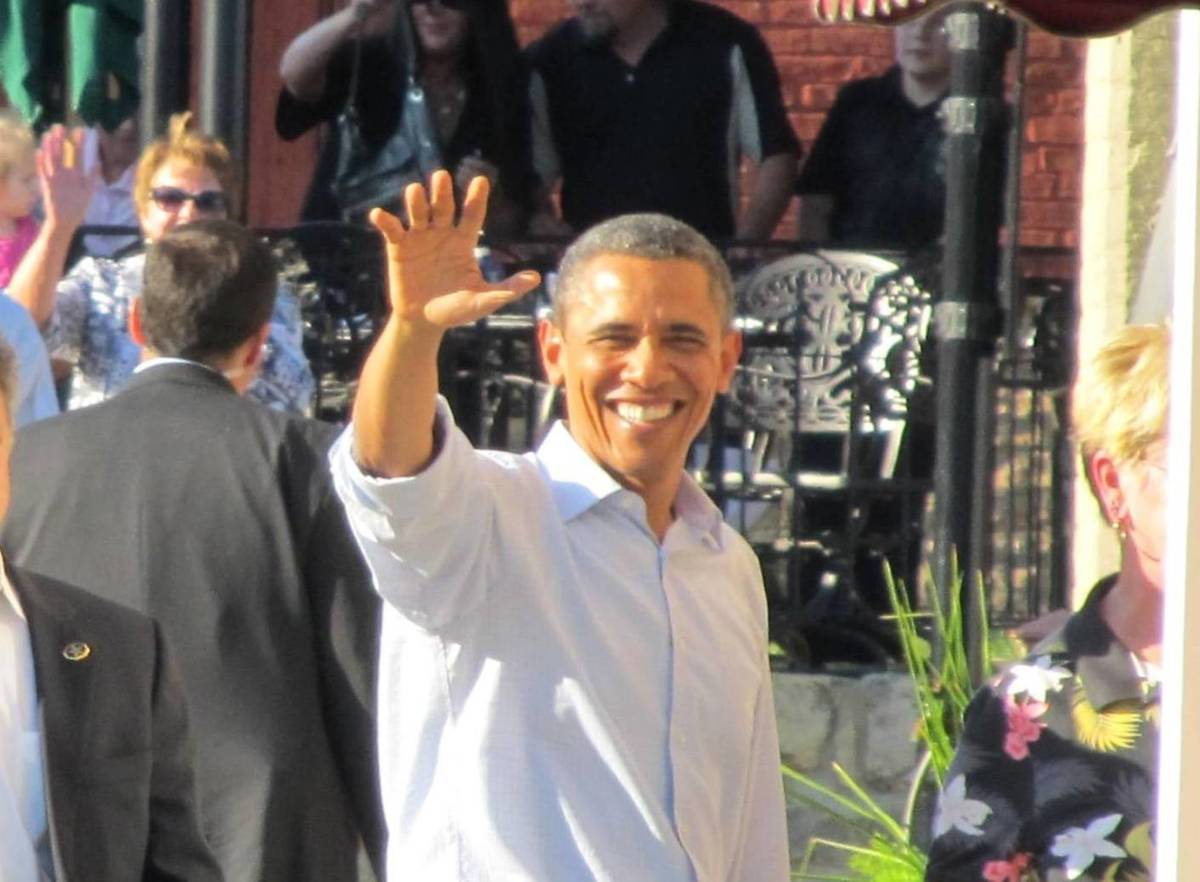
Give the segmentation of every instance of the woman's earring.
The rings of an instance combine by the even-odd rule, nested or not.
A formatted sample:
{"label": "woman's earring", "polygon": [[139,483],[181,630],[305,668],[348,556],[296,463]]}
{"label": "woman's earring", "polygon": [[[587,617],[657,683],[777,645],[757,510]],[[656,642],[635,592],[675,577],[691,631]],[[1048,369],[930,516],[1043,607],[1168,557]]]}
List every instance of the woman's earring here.
{"label": "woman's earring", "polygon": [[1127,536],[1126,530],[1123,524],[1119,520],[1115,519],[1110,522],[1110,526],[1116,533],[1120,541],[1123,543]]}

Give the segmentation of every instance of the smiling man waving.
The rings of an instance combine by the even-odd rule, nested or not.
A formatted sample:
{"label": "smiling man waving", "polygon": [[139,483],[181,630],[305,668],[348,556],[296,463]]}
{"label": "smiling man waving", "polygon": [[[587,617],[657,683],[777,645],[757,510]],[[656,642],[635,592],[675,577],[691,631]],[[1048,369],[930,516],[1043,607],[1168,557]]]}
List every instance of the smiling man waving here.
{"label": "smiling man waving", "polygon": [[484,316],[536,286],[537,274],[523,273],[492,287],[482,279],[471,254],[486,209],[486,180],[473,181],[456,224],[450,176],[438,172],[427,194],[415,184],[406,193],[408,225],[378,210],[372,218],[387,240],[392,313],[363,372],[352,425],[331,456],[338,488],[387,606],[382,641],[380,722],[381,770],[389,833],[388,878],[430,880],[565,880],[781,882],[788,875],[783,797],[766,646],[766,606],[756,559],[683,468],[689,446],[704,425],[716,393],[727,388],[740,352],[740,337],[730,329],[732,285],[717,251],[690,227],[660,215],[630,215],[585,232],[563,258],[552,319],[539,325],[538,336],[547,376],[565,389],[567,421],[554,427],[535,455],[474,451],[437,395],[436,353],[446,329]]}

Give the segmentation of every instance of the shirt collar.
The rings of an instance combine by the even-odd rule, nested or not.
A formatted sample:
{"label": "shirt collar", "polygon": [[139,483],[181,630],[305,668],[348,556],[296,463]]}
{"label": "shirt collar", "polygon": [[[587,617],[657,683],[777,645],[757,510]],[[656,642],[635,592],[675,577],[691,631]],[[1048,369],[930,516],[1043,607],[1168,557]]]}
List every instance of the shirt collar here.
{"label": "shirt collar", "polygon": [[2,556],[0,556],[0,603],[7,602],[13,609],[16,613],[19,619],[26,621],[23,607],[17,594],[8,576],[6,567]]}
{"label": "shirt collar", "polygon": [[114,193],[132,193],[136,161],[127,166],[120,176],[111,183],[101,183],[101,188]]}
{"label": "shirt collar", "polygon": [[139,363],[134,369],[135,374],[140,373],[151,368],[162,365],[172,365],[177,364],[198,366],[212,372],[220,375],[222,373],[211,366],[200,362],[184,358],[160,356]]}
{"label": "shirt collar", "polygon": [[1146,701],[1155,688],[1143,677],[1135,664],[1130,650],[1120,643],[1104,621],[1101,612],[1102,601],[1115,584],[1115,577],[1108,577],[1097,584],[1090,593],[1082,609],[1071,618],[1064,627],[1062,638],[1066,650],[1074,661],[1077,674],[1093,707],[1101,709],[1115,702],[1131,700]]}
{"label": "shirt collar", "polygon": [[[537,459],[550,484],[550,491],[561,518],[566,521],[576,518],[603,500],[622,492],[624,488],[588,454],[579,445],[562,421],[557,421],[537,450]],[[683,472],[673,505],[675,515],[697,534],[710,536],[718,549],[722,548],[722,516],[718,508],[690,475]]]}

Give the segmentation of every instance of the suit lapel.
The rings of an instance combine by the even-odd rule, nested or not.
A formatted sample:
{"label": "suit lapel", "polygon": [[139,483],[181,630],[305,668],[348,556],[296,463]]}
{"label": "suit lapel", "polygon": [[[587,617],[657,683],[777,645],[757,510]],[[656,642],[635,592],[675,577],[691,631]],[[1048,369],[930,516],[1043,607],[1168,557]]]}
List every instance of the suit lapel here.
{"label": "suit lapel", "polygon": [[78,795],[74,788],[83,757],[94,690],[95,647],[88,641],[86,624],[76,620],[72,605],[56,592],[49,595],[39,591],[36,577],[10,567],[9,577],[20,598],[29,624],[42,737],[47,818],[57,882],[66,882],[81,877],[74,873],[70,858],[74,851],[75,820]]}

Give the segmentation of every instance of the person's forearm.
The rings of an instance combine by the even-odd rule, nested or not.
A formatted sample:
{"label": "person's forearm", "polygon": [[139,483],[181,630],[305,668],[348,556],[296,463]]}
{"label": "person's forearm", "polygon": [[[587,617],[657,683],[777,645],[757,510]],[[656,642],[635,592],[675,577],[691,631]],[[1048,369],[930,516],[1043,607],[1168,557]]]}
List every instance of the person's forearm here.
{"label": "person's forearm", "polygon": [[739,240],[765,240],[770,238],[784,213],[792,196],[797,164],[796,157],[788,152],[768,157],[762,161],[756,170],[751,194],[744,214],[738,226],[736,235]]}
{"label": "person's forearm", "polygon": [[285,51],[280,63],[280,75],[288,92],[300,101],[311,103],[318,101],[325,92],[327,68],[336,51],[354,35],[358,20],[355,13],[355,4],[352,3],[337,13],[317,23],[296,37]]}
{"label": "person's forearm", "polygon": [[434,453],[433,429],[438,386],[437,355],[442,337],[441,330],[393,316],[389,319],[365,363],[356,395],[353,413],[356,460],[365,471],[379,477],[403,477],[417,474],[430,462]]}
{"label": "person's forearm", "polygon": [[46,221],[31,246],[22,258],[9,283],[8,293],[26,308],[40,329],[48,323],[54,312],[57,286],[64,272],[75,228],[52,221]]}

